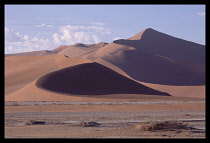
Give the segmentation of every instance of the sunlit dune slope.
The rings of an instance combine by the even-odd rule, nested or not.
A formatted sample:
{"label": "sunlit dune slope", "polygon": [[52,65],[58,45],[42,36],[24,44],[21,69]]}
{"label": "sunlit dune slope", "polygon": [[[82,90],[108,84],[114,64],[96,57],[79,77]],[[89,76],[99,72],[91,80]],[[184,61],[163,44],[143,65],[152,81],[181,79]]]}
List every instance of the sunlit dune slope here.
{"label": "sunlit dune slope", "polygon": [[31,82],[48,73],[54,71],[67,67],[78,64],[87,63],[92,61],[86,59],[80,58],[68,58],[64,56],[60,55],[47,55],[45,56],[16,56],[6,57],[5,60],[5,94],[7,95],[20,89]]}

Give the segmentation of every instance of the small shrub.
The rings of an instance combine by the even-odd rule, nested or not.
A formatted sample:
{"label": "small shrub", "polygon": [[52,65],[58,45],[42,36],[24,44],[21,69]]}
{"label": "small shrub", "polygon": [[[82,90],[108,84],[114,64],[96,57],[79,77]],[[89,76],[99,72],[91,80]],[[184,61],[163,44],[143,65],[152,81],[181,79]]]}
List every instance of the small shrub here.
{"label": "small shrub", "polygon": [[188,129],[192,128],[187,125],[180,122],[170,121],[150,121],[152,122],[147,122],[143,123],[140,129],[146,131],[151,131],[160,130],[164,130],[179,129]]}
{"label": "small shrub", "polygon": [[29,120],[31,121],[26,122],[26,125],[35,125],[37,124],[42,125],[46,123],[43,121]]}
{"label": "small shrub", "polygon": [[94,126],[95,127],[101,125],[98,123],[93,121],[89,122],[85,122],[83,120],[80,124],[81,126],[86,127]]}

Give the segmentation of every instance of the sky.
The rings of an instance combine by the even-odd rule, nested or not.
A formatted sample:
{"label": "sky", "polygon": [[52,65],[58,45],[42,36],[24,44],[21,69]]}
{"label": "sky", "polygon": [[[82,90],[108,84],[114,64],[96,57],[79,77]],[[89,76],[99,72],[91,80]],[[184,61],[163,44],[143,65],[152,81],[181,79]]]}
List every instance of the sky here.
{"label": "sky", "polygon": [[105,42],[109,43],[117,39],[126,39],[138,33],[147,28],[152,28],[160,32],[182,39],[200,44],[205,45],[205,5],[5,5],[5,23],[4,27],[5,31],[5,54],[17,53],[42,50],[51,50],[61,45],[72,45],[76,43],[93,44],[91,43]]}

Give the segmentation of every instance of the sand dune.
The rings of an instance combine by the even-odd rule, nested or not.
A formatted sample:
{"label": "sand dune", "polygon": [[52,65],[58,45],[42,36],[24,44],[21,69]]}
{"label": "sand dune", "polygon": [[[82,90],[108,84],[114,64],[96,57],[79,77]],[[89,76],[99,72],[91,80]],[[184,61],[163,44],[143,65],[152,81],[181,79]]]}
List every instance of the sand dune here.
{"label": "sand dune", "polygon": [[86,54],[92,52],[96,50],[97,49],[92,49],[73,46],[68,46],[68,48],[66,48],[56,54],[60,55],[64,55],[70,57],[81,57]]}
{"label": "sand dune", "polygon": [[[183,86],[167,85],[155,84],[143,82],[136,80],[135,81],[146,86],[163,92],[167,92],[168,93],[174,97],[190,97],[201,98],[205,98],[206,93],[205,91],[206,87],[205,85],[191,86]],[[103,65],[105,65],[111,69],[124,76],[133,80],[135,80],[132,78],[122,70],[114,65],[105,60],[101,59],[97,59],[96,62],[101,63]]]}
{"label": "sand dune", "polygon": [[162,96],[151,95],[145,94],[117,94],[97,95],[84,95],[68,94],[50,91],[48,90],[44,90],[36,86],[36,81],[38,80],[34,80],[34,81],[28,84],[15,92],[12,93],[6,96],[5,97],[5,101],[53,101],[68,102],[68,101],[72,102],[76,101],[91,102],[95,102],[101,101],[105,102],[112,101],[166,101],[181,100],[179,101],[188,100],[197,100],[197,98],[192,98],[186,97],[188,98],[182,97]]}
{"label": "sand dune", "polygon": [[[163,92],[167,92],[168,93],[174,97],[190,97],[201,98],[205,98],[206,93],[205,90],[206,86],[205,85],[195,86],[183,86],[167,85],[155,84],[143,82],[136,80],[135,81],[146,86]],[[100,64],[105,65],[111,69],[124,76],[133,80],[135,80],[131,78],[131,77],[119,68],[110,63],[105,60],[101,59],[99,59],[95,60],[99,63],[102,63]]]}
{"label": "sand dune", "polygon": [[[204,46],[177,38],[168,35],[151,29],[146,29],[141,32],[127,39],[116,40],[108,44],[103,42],[96,44],[85,44],[79,43],[70,46],[62,45],[51,51],[38,51],[5,55],[5,128],[5,138],[52,138],[58,137],[65,138],[162,138],[205,138],[205,50]],[[146,131],[142,130],[142,125],[150,121],[151,125],[155,125],[153,121],[174,121],[174,120],[191,125],[194,128],[167,128],[167,130]],[[85,127],[85,122],[92,126]]]}
{"label": "sand dune", "polygon": [[139,38],[140,33],[126,40],[118,41],[114,41],[114,43],[118,43],[123,45],[127,45],[131,46],[135,48],[142,48],[140,49],[149,53],[166,57],[175,60],[185,61],[191,63],[204,64],[205,62],[205,46],[178,38],[162,33],[150,28],[148,28],[142,32],[142,36]]}
{"label": "sand dune", "polygon": [[53,71],[74,65],[83,63],[92,62],[89,60],[80,58],[67,58],[61,55],[50,55],[46,56],[13,56],[5,58],[5,94],[7,95],[20,89],[33,81],[46,74]]}
{"label": "sand dune", "polygon": [[97,50],[97,49],[102,47],[106,45],[108,43],[102,42],[95,44],[86,44],[78,43],[70,46],[66,46],[55,48],[57,49],[52,50],[53,52],[57,52],[57,54],[61,55],[65,55],[69,57],[81,57],[89,53],[93,53],[92,52]]}
{"label": "sand dune", "polygon": [[61,52],[62,50],[67,49],[70,47],[70,48],[73,47],[82,48],[83,47],[92,49],[95,48],[99,48],[104,46],[108,44],[109,43],[102,42],[100,42],[96,44],[85,44],[79,43],[72,45],[67,46],[69,45],[62,45],[52,50],[52,52],[57,53]]}
{"label": "sand dune", "polygon": [[127,39],[116,40],[108,44],[103,42],[95,44],[86,44],[78,43],[74,45],[67,46],[67,45],[60,46],[51,51],[38,51],[6,55],[5,60],[5,88],[7,101],[57,101],[64,100],[62,101],[73,100],[91,100],[87,97],[93,95],[98,98],[100,94],[105,98],[139,98],[140,93],[143,99],[148,95],[171,95],[177,97],[188,97],[205,98],[205,47],[202,45],[176,38],[149,28]]}
{"label": "sand dune", "polygon": [[82,64],[70,67],[55,71],[45,75],[37,80],[36,85],[37,87],[51,91],[68,94],[89,95],[93,95],[116,94],[137,94],[160,95],[169,95],[169,94],[157,91],[140,84],[117,73],[99,64],[95,63],[85,63],[87,64]]}
{"label": "sand dune", "polygon": [[116,57],[112,56],[113,55],[108,55],[102,58],[102,59],[107,61],[112,64],[118,67],[125,72],[130,76],[135,79],[139,81],[150,83],[160,84],[165,85],[176,85],[180,86],[187,85],[204,85],[205,81],[205,75],[201,73],[189,68],[186,66],[181,65],[177,62],[173,60],[168,59],[158,56],[150,54],[147,53],[139,50],[138,51],[130,50],[126,50],[115,54]]}
{"label": "sand dune", "polygon": [[138,82],[140,83],[151,88],[155,89],[160,91],[169,93],[169,94],[174,96],[172,97],[190,97],[201,98],[205,98],[206,96],[206,87],[205,85],[195,86],[180,86],[166,85],[154,84],[142,82]]}
{"label": "sand dune", "polygon": [[[147,94],[168,95],[164,92],[160,92],[147,87],[137,83],[105,67],[95,63],[93,67],[89,66],[85,66],[91,71],[91,74],[87,73],[87,69],[75,70],[76,75],[69,75],[79,79],[81,72],[88,75],[86,78],[84,75],[83,81],[76,79],[79,86],[77,87],[74,82],[72,87],[76,87],[79,91],[82,85],[80,82],[91,80],[95,80],[91,86],[90,91],[95,89],[98,85],[102,90],[107,90],[111,95],[103,95],[102,98],[96,95],[93,98],[88,95],[81,96],[81,91],[79,94],[76,90],[77,95],[75,94],[63,94],[57,92],[44,90],[37,87],[36,84],[37,79],[46,74],[53,71],[57,71],[56,73],[61,69],[65,70],[65,68],[69,69],[69,67],[80,64],[85,63],[92,63],[92,61],[86,59],[78,58],[68,58],[64,56],[58,55],[51,55],[47,56],[15,56],[7,57],[5,61],[5,90],[6,92],[5,101],[88,101],[113,100],[140,99],[140,100],[147,99],[155,99]],[[103,76],[105,81],[108,85],[102,82],[98,82],[98,76]],[[105,92],[97,91],[98,94],[104,94]],[[113,79],[116,86],[112,87],[113,83],[112,84]],[[129,94],[116,94],[121,92]],[[57,85],[63,85],[61,84],[56,81]],[[139,93],[137,94],[131,94],[133,93]],[[66,72],[70,73],[68,70]],[[148,96],[145,98],[146,94]],[[65,80],[69,81],[68,79]],[[123,89],[121,88],[126,87]],[[90,84],[86,82],[89,85]]]}
{"label": "sand dune", "polygon": [[79,57],[88,53],[92,51],[96,51],[95,50],[108,44],[109,43],[102,42],[98,42],[100,43],[92,44],[86,44],[78,43],[73,45],[67,46],[69,45],[62,45],[52,50],[45,50],[37,51],[27,52],[11,54],[5,54],[5,57],[14,56],[35,56],[52,55],[58,54],[61,55],[66,55],[70,57]]}
{"label": "sand dune", "polygon": [[125,40],[116,40],[111,43],[84,57],[97,62],[100,63],[101,59],[110,65],[108,65],[101,63],[108,67],[112,64],[112,65],[117,67],[123,71],[132,78],[136,80],[148,83],[167,85],[186,86],[201,85],[205,85],[205,50],[204,46],[173,37],[156,31],[152,29],[146,29],[134,36]]}

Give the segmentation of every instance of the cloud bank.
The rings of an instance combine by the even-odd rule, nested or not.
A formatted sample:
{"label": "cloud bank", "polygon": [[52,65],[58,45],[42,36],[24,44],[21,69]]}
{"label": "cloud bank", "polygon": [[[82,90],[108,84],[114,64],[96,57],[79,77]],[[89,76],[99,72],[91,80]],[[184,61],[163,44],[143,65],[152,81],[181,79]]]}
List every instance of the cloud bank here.
{"label": "cloud bank", "polygon": [[53,43],[48,39],[44,39],[36,37],[30,37],[27,35],[20,34],[19,32],[15,32],[11,29],[5,28],[5,53],[13,53],[26,52],[36,50],[44,50],[49,48],[53,46]]}
{"label": "cloud bank", "polygon": [[[110,30],[101,26],[85,26],[67,25],[56,27],[53,25],[51,25],[43,23],[43,24],[38,25],[34,26],[38,28],[42,27],[42,33],[45,32],[45,33],[48,32],[48,36],[49,37],[43,38],[39,38],[40,29],[38,33],[37,31],[37,36],[32,37],[28,35],[21,34],[20,32],[15,32],[13,29],[5,28],[5,52],[6,54],[32,51],[43,50],[50,50],[55,48],[60,45],[71,45],[77,43],[86,43],[84,44],[96,43],[101,42],[103,37],[110,34]],[[49,32],[49,26],[51,28],[51,32]],[[48,31],[46,30],[43,28],[48,28]]]}
{"label": "cloud bank", "polygon": [[59,32],[53,34],[53,39],[56,44],[66,44],[83,43],[87,43],[85,44],[92,43],[97,43],[101,41],[101,39],[99,38],[101,35],[102,34],[108,34],[111,32],[107,29],[99,26],[81,26],[67,25],[65,26],[61,26],[59,30]]}

